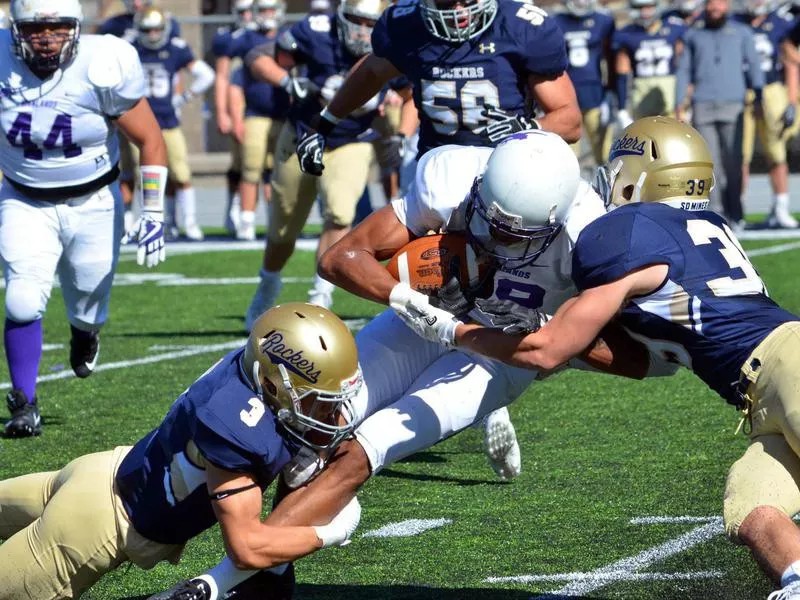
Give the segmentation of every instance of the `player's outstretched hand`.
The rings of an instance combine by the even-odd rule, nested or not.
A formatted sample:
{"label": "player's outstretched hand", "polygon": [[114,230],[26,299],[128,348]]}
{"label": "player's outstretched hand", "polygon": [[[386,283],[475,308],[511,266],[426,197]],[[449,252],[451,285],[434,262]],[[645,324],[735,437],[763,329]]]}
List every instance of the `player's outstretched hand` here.
{"label": "player's outstretched hand", "polygon": [[211,591],[207,583],[201,580],[196,579],[194,580],[185,580],[166,591],[151,596],[146,600],[209,600],[211,597]]}
{"label": "player's outstretched hand", "polygon": [[145,212],[128,232],[122,237],[122,243],[136,242],[138,246],[137,257],[137,264],[145,265],[149,268],[165,261],[166,255],[163,222]]}
{"label": "player's outstretched hand", "polygon": [[298,143],[296,150],[298,157],[301,170],[305,173],[320,177],[324,169],[323,156],[326,144],[325,137],[319,133],[314,131],[310,131],[305,133]]}
{"label": "player's outstretched hand", "polygon": [[488,120],[487,125],[474,131],[479,135],[485,138],[494,145],[508,136],[522,131],[540,129],[540,125],[535,119],[531,119],[524,116],[509,112],[489,104],[484,104],[480,115]]}
{"label": "player's outstretched hand", "polygon": [[350,501],[333,519],[328,525],[320,526],[315,527],[317,535],[323,544],[323,548],[334,546],[342,546],[348,544],[360,521],[361,513],[361,507],[357,497],[353,497]]}
{"label": "player's outstretched hand", "polygon": [[430,304],[435,307],[440,308],[458,317],[463,318],[474,306],[474,299],[469,298],[463,289],[462,283],[459,276],[461,262],[460,257],[457,255],[450,260],[448,272],[452,275],[443,288],[437,289],[430,298]]}
{"label": "player's outstretched hand", "polygon": [[492,326],[503,330],[504,334],[511,335],[528,334],[539,330],[548,320],[547,315],[538,309],[533,309],[526,308],[511,300],[500,300],[496,298],[476,300],[476,306],[491,319]]}
{"label": "player's outstretched hand", "polygon": [[439,343],[448,348],[454,346],[455,333],[457,326],[462,323],[451,313],[431,305],[427,296],[413,290],[406,284],[400,283],[393,288],[389,298],[391,307],[407,326],[424,339],[435,343]]}

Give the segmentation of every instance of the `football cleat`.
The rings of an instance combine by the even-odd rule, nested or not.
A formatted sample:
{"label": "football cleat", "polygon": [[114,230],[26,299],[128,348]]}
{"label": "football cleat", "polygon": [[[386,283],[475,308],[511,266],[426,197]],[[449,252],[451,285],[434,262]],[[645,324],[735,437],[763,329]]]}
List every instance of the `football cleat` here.
{"label": "football cleat", "polygon": [[25,394],[21,389],[12,389],[7,395],[6,399],[11,418],[5,425],[5,437],[29,437],[41,435],[41,419],[35,397],[32,403],[29,403]]}
{"label": "football cleat", "polygon": [[185,580],[165,591],[151,596],[146,600],[210,600],[211,596],[211,589],[207,582],[199,579]]}
{"label": "football cleat", "polygon": [[266,278],[262,276],[246,313],[245,320],[245,327],[248,332],[252,329],[253,323],[268,309],[275,305],[282,288],[282,281],[280,277],[268,277]]}
{"label": "football cleat", "polygon": [[331,309],[333,302],[332,294],[310,290],[308,297],[308,303],[328,309]]}
{"label": "football cleat", "polygon": [[767,221],[767,225],[769,228],[782,229],[793,229],[798,227],[798,222],[786,208],[777,207],[773,209]]}
{"label": "football cleat", "polygon": [[93,372],[96,366],[99,355],[100,344],[99,339],[99,334],[80,331],[71,325],[72,335],[70,342],[70,364],[76,376],[80,378],[85,378],[90,376]]}
{"label": "football cleat", "polygon": [[290,563],[285,571],[279,575],[267,570],[261,571],[232,589],[224,598],[228,600],[291,600],[294,594],[295,586],[295,576],[293,564]]}
{"label": "football cleat", "polygon": [[254,224],[246,224],[242,223],[239,228],[236,232],[236,239],[246,241],[254,241],[256,238],[256,232]]}
{"label": "football cleat", "polygon": [[800,581],[793,581],[781,589],[773,592],[768,596],[767,600],[800,600]]}
{"label": "football cleat", "polygon": [[197,224],[193,224],[185,227],[184,234],[186,238],[192,241],[204,241],[204,235],[202,230]]}
{"label": "football cleat", "polygon": [[520,450],[517,440],[514,426],[511,422],[507,408],[503,407],[489,414],[484,421],[484,451],[491,467],[502,480],[509,480],[519,476],[521,472],[521,457]]}

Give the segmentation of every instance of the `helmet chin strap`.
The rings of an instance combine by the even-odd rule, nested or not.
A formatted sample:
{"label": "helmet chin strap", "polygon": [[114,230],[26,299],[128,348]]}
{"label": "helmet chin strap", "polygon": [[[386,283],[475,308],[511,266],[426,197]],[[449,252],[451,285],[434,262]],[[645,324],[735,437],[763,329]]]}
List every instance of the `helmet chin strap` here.
{"label": "helmet chin strap", "polygon": [[642,202],[641,197],[641,191],[647,177],[647,172],[642,172],[639,177],[639,178],[634,188],[631,202],[639,203]]}

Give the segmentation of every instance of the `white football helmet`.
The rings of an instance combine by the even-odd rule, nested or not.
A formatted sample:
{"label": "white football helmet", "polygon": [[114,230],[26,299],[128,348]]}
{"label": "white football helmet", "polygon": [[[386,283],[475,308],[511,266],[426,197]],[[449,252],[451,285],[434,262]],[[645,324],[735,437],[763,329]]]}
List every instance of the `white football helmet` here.
{"label": "white football helmet", "polygon": [[376,22],[387,6],[385,0],[341,0],[337,12],[337,22],[339,38],[352,56],[359,57],[372,52],[371,37],[372,31]]}
{"label": "white football helmet", "polygon": [[235,29],[248,28],[254,22],[253,17],[253,0],[235,0],[232,4],[232,13],[235,19]]}
{"label": "white football helmet", "polygon": [[596,5],[596,0],[567,0],[565,4],[567,12],[572,15],[578,17],[582,17],[590,14],[595,11]]}
{"label": "white football helmet", "polygon": [[769,0],[746,0],[744,2],[747,13],[752,16],[762,16],[772,11],[772,2]]}
{"label": "white football helmet", "polygon": [[171,19],[159,8],[151,7],[137,13],[134,18],[134,24],[138,34],[138,41],[147,48],[154,50],[158,50],[166,46],[169,41],[171,33]]}
{"label": "white football helmet", "polygon": [[645,28],[649,28],[659,18],[660,12],[659,0],[630,0],[630,13],[631,17],[636,23]]}
{"label": "white football helmet", "polygon": [[[10,20],[14,52],[34,71],[42,73],[51,73],[72,60],[77,52],[83,14],[79,0],[13,0],[10,9]],[[56,41],[62,41],[61,51],[53,54],[40,54],[33,49],[32,40],[45,36]],[[48,30],[40,31],[43,23],[57,24],[68,28],[67,34],[56,34]]]}
{"label": "white football helmet", "polygon": [[497,0],[419,0],[419,5],[424,24],[432,35],[449,42],[463,42],[478,36],[486,30],[492,23],[497,13]]}
{"label": "white football helmet", "polygon": [[502,264],[512,268],[519,268],[535,261],[547,248],[560,232],[568,211],[575,197],[581,178],[577,158],[567,143],[558,135],[540,130],[518,132],[506,138],[493,150],[483,174],[475,179],[467,201],[465,218],[468,238],[477,254],[491,256]]}
{"label": "white football helmet", "polygon": [[254,0],[252,8],[254,20],[258,29],[265,31],[271,31],[275,30],[280,26],[284,19],[286,8],[286,3],[282,0]]}

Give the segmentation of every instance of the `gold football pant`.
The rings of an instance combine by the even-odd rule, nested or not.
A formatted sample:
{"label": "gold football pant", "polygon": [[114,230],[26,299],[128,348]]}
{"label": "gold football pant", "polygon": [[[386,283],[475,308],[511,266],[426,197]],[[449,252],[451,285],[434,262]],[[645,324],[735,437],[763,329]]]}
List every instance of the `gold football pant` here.
{"label": "gold football pant", "polygon": [[242,181],[253,184],[261,183],[265,171],[273,169],[275,147],[282,128],[282,121],[274,121],[267,117],[250,116],[245,118],[245,132],[242,150]]}
{"label": "gold football pant", "polygon": [[128,560],[144,568],[150,568],[162,559],[177,562],[182,547],[158,544],[143,537],[132,528],[120,500],[114,489],[114,476],[120,463],[130,448],[119,447],[111,451],[85,455],[74,460],[59,471],[30,474],[0,482],[0,539],[6,539],[0,546],[0,600],[49,600],[77,598],[106,573]]}
{"label": "gold football pant", "polygon": [[675,105],[675,95],[676,79],[674,75],[646,77],[633,79],[631,95],[632,116],[634,120],[649,116],[673,116]]}
{"label": "gold football pant", "polygon": [[724,517],[726,534],[739,543],[738,534],[739,528],[746,517],[758,506],[773,506],[791,517],[800,511],[800,322],[789,322],[778,327],[754,350],[742,369],[742,376],[748,381],[747,396],[751,403],[749,417],[751,426],[750,444],[742,457],[734,463],[728,474],[724,498]]}
{"label": "gold football pant", "polygon": [[745,164],[749,165],[752,161],[756,133],[757,133],[769,165],[773,166],[787,162],[787,140],[796,133],[800,120],[795,123],[792,128],[784,131],[782,117],[788,105],[788,96],[784,85],[778,81],[764,87],[762,95],[763,118],[756,118],[753,109],[754,93],[748,90],[747,100],[745,106],[743,128],[743,159]]}
{"label": "gold football pant", "polygon": [[352,223],[357,203],[366,185],[373,152],[372,143],[357,142],[326,151],[324,155],[325,169],[320,178],[301,172],[295,149],[297,141],[293,125],[286,121],[280,135],[275,156],[276,163],[272,181],[273,195],[269,207],[268,239],[275,243],[290,243],[298,238],[318,193],[322,203],[323,218],[326,224],[346,228]]}
{"label": "gold football pant", "polygon": [[[607,161],[612,141],[612,128],[608,125],[602,126],[600,122],[601,109],[598,107],[586,111],[582,113],[582,118],[585,137],[588,140],[596,165],[602,165]],[[577,142],[570,145],[576,155],[580,157],[581,153],[581,145],[582,139]]]}

